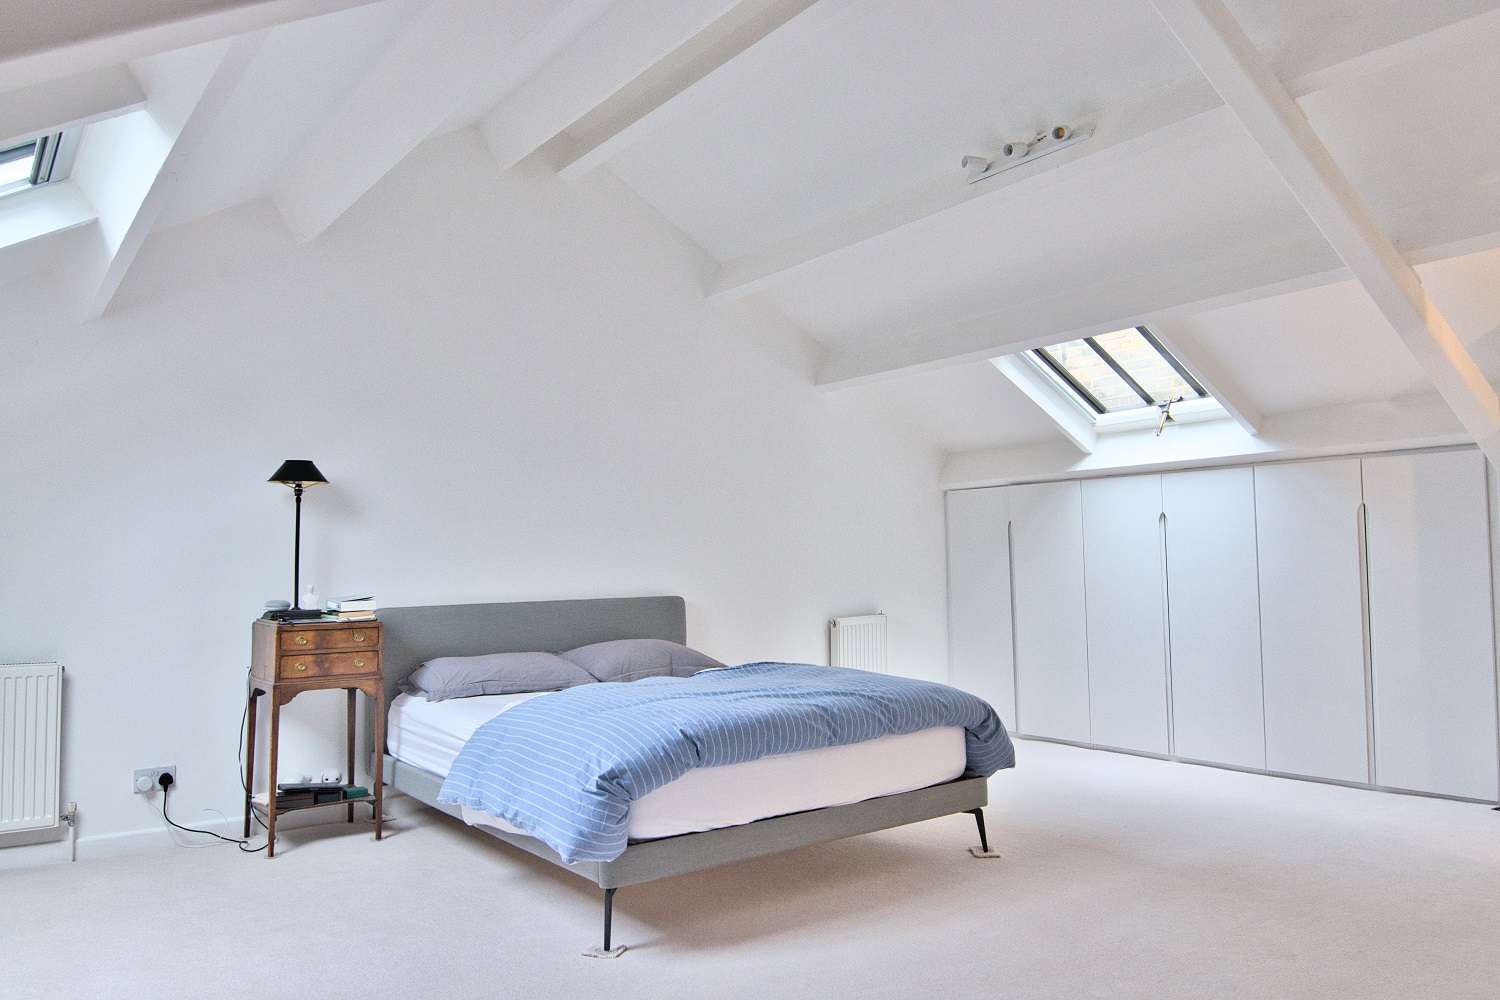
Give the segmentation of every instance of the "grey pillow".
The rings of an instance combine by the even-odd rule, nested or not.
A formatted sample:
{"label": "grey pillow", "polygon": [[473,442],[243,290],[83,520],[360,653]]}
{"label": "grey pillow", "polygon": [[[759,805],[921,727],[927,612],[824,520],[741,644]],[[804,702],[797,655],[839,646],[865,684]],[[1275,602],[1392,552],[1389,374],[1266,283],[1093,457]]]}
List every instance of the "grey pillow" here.
{"label": "grey pillow", "polygon": [[595,681],[593,677],[578,666],[555,654],[544,652],[515,652],[462,657],[440,657],[425,662],[408,676],[402,686],[409,694],[422,695],[430,702],[482,695],[511,694],[556,690]]}
{"label": "grey pillow", "polygon": [[576,648],[565,652],[561,655],[599,681],[624,682],[651,676],[687,677],[709,667],[724,667],[722,663],[683,645],[666,640],[650,639],[627,639],[603,642]]}

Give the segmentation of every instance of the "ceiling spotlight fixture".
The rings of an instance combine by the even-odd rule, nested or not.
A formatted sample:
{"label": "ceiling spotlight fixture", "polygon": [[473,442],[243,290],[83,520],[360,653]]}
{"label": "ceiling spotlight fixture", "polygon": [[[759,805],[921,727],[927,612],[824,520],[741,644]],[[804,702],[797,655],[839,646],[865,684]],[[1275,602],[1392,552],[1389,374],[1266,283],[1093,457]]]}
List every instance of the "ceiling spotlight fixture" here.
{"label": "ceiling spotlight fixture", "polygon": [[985,157],[966,155],[961,159],[961,165],[967,172],[968,178],[971,182],[988,171],[992,164],[991,160]]}
{"label": "ceiling spotlight fixture", "polygon": [[961,161],[968,183],[974,183],[997,174],[1018,165],[1024,160],[1043,156],[1089,138],[1094,132],[1092,125],[1079,131],[1068,125],[1057,125],[1048,131],[1023,139],[1007,142],[1001,148],[999,157],[995,159],[972,155],[965,155]]}

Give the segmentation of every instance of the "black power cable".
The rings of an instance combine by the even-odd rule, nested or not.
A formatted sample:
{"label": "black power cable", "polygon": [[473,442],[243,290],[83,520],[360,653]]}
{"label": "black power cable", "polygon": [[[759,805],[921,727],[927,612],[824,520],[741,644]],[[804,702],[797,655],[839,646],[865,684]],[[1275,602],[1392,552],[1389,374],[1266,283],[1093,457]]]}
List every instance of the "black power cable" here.
{"label": "black power cable", "polygon": [[209,830],[188,827],[171,820],[168,811],[169,793],[173,783],[172,776],[168,773],[162,773],[158,780],[163,793],[162,812],[163,820],[172,827],[185,832],[213,837],[218,840],[236,845],[242,853],[256,853],[266,849],[267,844],[254,848],[248,847],[249,841],[230,837],[226,837]]}

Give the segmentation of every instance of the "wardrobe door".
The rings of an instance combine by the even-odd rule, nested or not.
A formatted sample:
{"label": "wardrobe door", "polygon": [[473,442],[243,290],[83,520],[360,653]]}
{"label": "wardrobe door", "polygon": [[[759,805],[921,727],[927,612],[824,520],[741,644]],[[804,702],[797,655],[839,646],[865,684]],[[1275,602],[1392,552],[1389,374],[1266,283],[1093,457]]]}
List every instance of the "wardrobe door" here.
{"label": "wardrobe door", "polygon": [[1355,782],[1370,781],[1362,591],[1361,486],[1359,459],[1266,465],[1254,470],[1259,572],[1267,769],[1275,771]]}
{"label": "wardrobe door", "polygon": [[1087,623],[1087,652],[1092,742],[1100,745],[1165,754],[1169,752],[1168,737],[1161,477],[1154,475],[1084,481],[1082,485]]}
{"label": "wardrobe door", "polygon": [[1496,702],[1485,461],[1477,451],[1465,451],[1371,457],[1363,460],[1368,546],[1376,782],[1385,786],[1485,799],[1497,795]]}
{"label": "wardrobe door", "polygon": [[949,492],[946,497],[947,516],[950,684],[988,700],[1008,729],[1015,727],[1015,694],[1011,612],[1008,494],[1002,487]]}
{"label": "wardrobe door", "polygon": [[1013,593],[1018,730],[1026,734],[1083,742],[1089,741],[1088,678],[1086,641],[1081,498],[1078,482],[1009,486],[1013,580]]}
{"label": "wardrobe door", "polygon": [[1181,757],[1253,768],[1265,767],[1253,476],[1249,468],[1182,472],[1162,476],[1167,542],[1172,723],[1174,752]]}

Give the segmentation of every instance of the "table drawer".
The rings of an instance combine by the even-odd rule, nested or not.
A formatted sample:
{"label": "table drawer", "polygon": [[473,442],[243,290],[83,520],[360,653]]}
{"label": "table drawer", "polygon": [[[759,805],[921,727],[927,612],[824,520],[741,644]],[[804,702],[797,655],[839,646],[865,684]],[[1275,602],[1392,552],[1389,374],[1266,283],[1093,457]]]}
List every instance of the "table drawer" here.
{"label": "table drawer", "polygon": [[281,652],[296,653],[340,649],[376,649],[380,640],[379,626],[374,624],[367,626],[351,626],[347,628],[329,629],[283,630],[279,640]]}
{"label": "table drawer", "polygon": [[379,653],[358,651],[280,657],[278,665],[278,680],[294,680],[318,677],[349,675],[362,675],[379,672]]}

